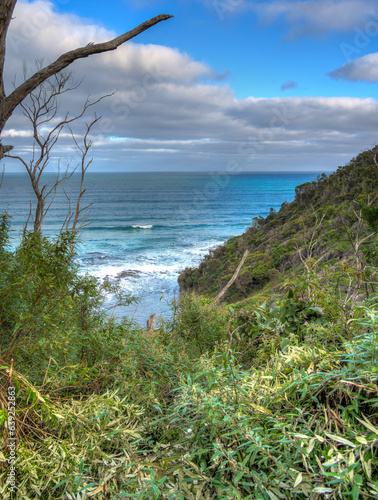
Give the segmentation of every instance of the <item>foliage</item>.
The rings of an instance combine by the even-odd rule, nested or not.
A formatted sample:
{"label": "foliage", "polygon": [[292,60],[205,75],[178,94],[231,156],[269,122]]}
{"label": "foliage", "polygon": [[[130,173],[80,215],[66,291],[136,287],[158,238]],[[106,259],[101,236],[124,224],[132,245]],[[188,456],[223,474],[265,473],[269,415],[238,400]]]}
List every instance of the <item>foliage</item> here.
{"label": "foliage", "polygon": [[[290,203],[284,203],[278,212],[272,210],[266,218],[260,216],[254,219],[254,224],[241,236],[233,238],[207,255],[197,269],[186,268],[179,277],[179,284],[182,291],[195,292],[214,297],[228,281],[237,267],[245,250],[249,249],[250,254],[238,278],[224,296],[228,302],[235,302],[257,293],[270,282],[273,269],[282,274],[301,265],[301,255],[318,259],[325,263],[339,263],[353,259],[353,251],[350,244],[348,232],[355,231],[358,223],[355,214],[359,202],[365,222],[360,235],[362,240],[372,229],[376,231],[378,203],[377,191],[378,179],[378,168],[375,162],[378,146],[371,150],[362,153],[348,164],[330,175],[323,174],[313,181],[297,186],[295,200]],[[365,243],[363,250],[369,263],[376,265],[377,254],[373,239]]]}
{"label": "foliage", "polygon": [[[69,498],[146,498],[186,499],[319,498],[335,499],[349,495],[353,498],[377,497],[378,463],[375,450],[378,442],[376,384],[378,376],[377,340],[378,306],[376,299],[357,306],[346,341],[329,342],[332,334],[331,324],[324,322],[322,331],[317,330],[317,323],[311,322],[305,327],[305,342],[299,342],[297,335],[281,330],[286,342],[273,351],[261,352],[261,345],[256,345],[257,359],[248,370],[240,362],[240,356],[225,342],[185,366],[175,355],[169,359],[173,341],[167,351],[163,346],[167,341],[167,331],[158,331],[148,344],[160,345],[161,363],[166,362],[167,367],[161,371],[156,352],[151,364],[145,364],[148,341],[125,352],[126,375],[121,368],[117,375],[122,381],[118,390],[101,394],[57,399],[40,391],[18,372],[13,371],[12,383],[16,386],[19,408],[18,412],[19,444],[18,498],[60,498],[63,493]],[[259,307],[266,313],[255,316],[265,334],[274,338],[278,325],[265,317],[285,317],[287,304],[272,307]],[[161,386],[168,375],[169,363],[173,392],[161,393]],[[154,377],[156,382],[141,390],[137,387]],[[3,368],[3,383],[9,380],[9,368]],[[127,339],[129,347],[136,335],[135,330]],[[295,298],[289,293],[286,301]]]}
{"label": "foliage", "polygon": [[188,344],[194,346],[201,353],[213,349],[219,343],[225,340],[227,333],[224,328],[229,316],[228,310],[218,310],[216,315],[214,309],[214,304],[209,299],[191,294],[182,294],[179,299],[173,303],[174,313],[171,329]]}
{"label": "foliage", "polygon": [[[97,327],[101,321],[101,293],[97,288],[95,279],[85,276],[80,276],[71,251],[74,242],[72,233],[62,233],[54,243],[38,233],[28,233],[15,252],[7,251],[2,252],[0,280],[0,344],[2,357],[7,360],[14,358],[15,362],[22,360],[24,369],[33,373],[33,378],[39,382],[50,356],[53,360],[53,364],[73,364],[81,362],[93,363],[94,350],[85,345],[88,339],[88,333]],[[7,240],[7,229],[4,225],[1,238]]]}
{"label": "foliage", "polygon": [[[77,238],[71,233],[63,233],[54,242],[38,234],[28,233],[15,251],[9,248],[9,218],[3,213],[0,225],[0,497],[6,499],[54,499],[212,500],[285,499],[298,500],[378,498],[378,324],[377,267],[374,258],[362,266],[362,254],[354,255],[357,248],[370,253],[376,250],[376,238],[369,237],[361,247],[360,243],[367,233],[352,233],[344,241],[346,252],[357,258],[329,264],[316,255],[319,220],[326,221],[328,231],[336,230],[331,220],[322,219],[322,205],[308,218],[306,247],[291,235],[286,244],[277,242],[254,251],[246,263],[247,275],[236,286],[252,289],[264,263],[271,287],[268,293],[225,305],[195,294],[183,294],[173,304],[173,317],[149,333],[127,318],[115,321],[102,310],[103,288],[91,278],[80,274],[72,253]],[[234,238],[202,264],[214,274],[226,267],[251,235],[262,243],[283,212],[272,213],[244,238]],[[341,175],[318,178],[317,187],[311,184],[299,190],[298,198],[327,200],[327,186],[341,181],[339,203],[344,204],[349,182]],[[12,411],[9,405],[9,388],[14,388],[16,399],[15,420],[17,489],[11,494],[8,481]],[[369,200],[359,207],[370,232],[376,230]],[[272,268],[279,260],[291,263],[289,271]],[[186,279],[201,283],[201,271],[187,274]],[[296,213],[293,226],[306,227]],[[371,184],[360,184],[367,195]],[[120,297],[120,301],[131,302],[132,297]]]}
{"label": "foliage", "polygon": [[[107,391],[98,382],[98,373],[77,366],[61,366],[61,374],[49,372],[45,384],[36,385],[5,363],[1,369],[1,423],[4,442],[7,434],[6,388],[10,383],[16,387],[18,444],[18,498],[76,498],[193,499],[304,498],[377,497],[378,463],[376,456],[378,429],[377,395],[378,365],[377,341],[378,297],[349,305],[337,300],[332,288],[324,289],[318,285],[316,268],[287,281],[285,295],[273,304],[217,306],[205,298],[185,295],[176,307],[173,320],[151,334],[126,321],[118,323],[108,321],[109,335],[117,339],[118,357],[106,379]],[[7,495],[5,456],[1,457],[0,486],[4,499]],[[83,387],[67,387],[75,377],[98,383]],[[106,359],[101,359],[102,369],[106,369]],[[211,331],[217,337],[211,344]]]}

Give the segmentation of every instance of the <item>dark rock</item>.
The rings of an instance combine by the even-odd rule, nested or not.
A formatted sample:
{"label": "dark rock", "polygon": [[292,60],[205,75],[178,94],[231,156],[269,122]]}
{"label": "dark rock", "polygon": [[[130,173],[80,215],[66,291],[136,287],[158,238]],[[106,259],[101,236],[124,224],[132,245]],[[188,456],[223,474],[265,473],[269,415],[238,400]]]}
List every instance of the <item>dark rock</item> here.
{"label": "dark rock", "polygon": [[129,270],[125,270],[117,274],[116,279],[121,279],[129,277],[138,278],[140,277],[140,271]]}

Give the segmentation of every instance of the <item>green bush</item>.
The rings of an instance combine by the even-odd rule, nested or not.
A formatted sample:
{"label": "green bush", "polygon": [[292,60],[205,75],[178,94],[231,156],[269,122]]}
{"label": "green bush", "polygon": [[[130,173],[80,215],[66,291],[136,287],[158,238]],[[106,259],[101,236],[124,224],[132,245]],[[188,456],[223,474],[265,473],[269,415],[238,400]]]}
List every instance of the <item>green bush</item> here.
{"label": "green bush", "polygon": [[215,313],[213,300],[192,294],[181,294],[178,302],[173,304],[173,308],[174,313],[172,321],[172,328],[178,336],[185,340],[186,343],[195,347],[201,353],[214,348],[219,343],[223,341],[227,338],[227,332],[226,328],[229,317],[229,312],[224,308],[218,308]]}
{"label": "green bush", "polygon": [[[36,233],[28,233],[15,251],[5,251],[3,242],[2,258],[0,265],[0,340],[1,356],[5,361],[14,360],[14,366],[28,372],[33,383],[42,383],[48,366],[50,372],[59,372],[62,367],[69,365],[81,365],[90,368],[104,361],[104,357],[114,356],[111,347],[117,336],[108,334],[109,324],[102,309],[103,294],[95,279],[79,274],[79,269],[74,260],[74,236],[70,233],[60,234],[54,242]],[[3,224],[0,231],[1,241],[6,243],[8,236],[8,224]]]}

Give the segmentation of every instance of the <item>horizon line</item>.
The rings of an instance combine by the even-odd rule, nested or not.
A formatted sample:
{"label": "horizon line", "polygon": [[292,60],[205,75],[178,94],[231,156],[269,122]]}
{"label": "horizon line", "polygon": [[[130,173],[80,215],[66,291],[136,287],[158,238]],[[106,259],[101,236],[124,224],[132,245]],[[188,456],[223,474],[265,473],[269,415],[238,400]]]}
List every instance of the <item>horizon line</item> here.
{"label": "horizon line", "polygon": [[[307,171],[295,170],[280,170],[262,171],[264,170],[231,172],[225,171],[129,171],[107,170],[87,171],[85,175],[98,174],[199,174],[208,175],[212,174],[215,175],[234,175],[257,174],[274,174],[289,173],[298,174],[300,173],[305,174],[332,173],[338,169],[332,170],[321,169],[323,170],[311,170]],[[4,175],[9,174],[24,174],[29,175],[24,171],[4,171]],[[49,171],[44,174],[57,174],[59,171]],[[72,174],[73,175],[77,174],[81,176],[81,172],[77,171]]]}

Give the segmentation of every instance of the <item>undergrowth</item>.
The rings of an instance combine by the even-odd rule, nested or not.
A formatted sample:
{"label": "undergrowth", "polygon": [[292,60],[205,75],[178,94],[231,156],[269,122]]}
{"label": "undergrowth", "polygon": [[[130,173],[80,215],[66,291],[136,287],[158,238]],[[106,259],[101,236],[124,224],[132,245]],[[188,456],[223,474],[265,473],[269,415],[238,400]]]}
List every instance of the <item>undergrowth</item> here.
{"label": "undergrowth", "polygon": [[[103,312],[103,297],[109,284],[99,285],[93,278],[81,275],[75,261],[75,239],[71,233],[63,233],[54,241],[33,233],[26,234],[17,250],[8,249],[9,219],[4,213],[0,222],[0,495],[4,499],[69,499],[242,500],[378,498],[378,323],[376,209],[362,202],[357,226],[373,232],[364,247],[356,235],[351,253],[356,258],[329,267],[309,255],[301,258],[302,266],[281,277],[273,294],[231,304],[220,304],[208,297],[182,294],[172,306],[173,319],[162,322],[150,333],[126,318],[117,322]],[[135,298],[119,295],[119,304],[130,303]]]}

